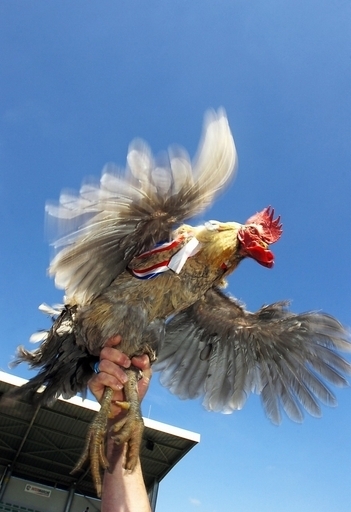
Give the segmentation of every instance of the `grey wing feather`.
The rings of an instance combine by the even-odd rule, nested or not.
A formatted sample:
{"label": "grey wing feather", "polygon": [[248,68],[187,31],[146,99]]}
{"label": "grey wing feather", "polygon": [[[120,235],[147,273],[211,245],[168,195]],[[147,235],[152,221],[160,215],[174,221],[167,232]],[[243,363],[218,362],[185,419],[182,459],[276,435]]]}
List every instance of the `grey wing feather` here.
{"label": "grey wing feather", "polygon": [[249,313],[235,300],[230,298],[217,289],[210,289],[201,300],[177,315],[167,324],[165,341],[154,369],[161,372],[160,382],[182,398],[204,397],[204,406],[209,410],[228,412],[242,408],[249,394],[253,392],[260,394],[266,414],[275,423],[281,423],[281,409],[294,421],[303,421],[303,409],[315,417],[321,414],[320,402],[332,406],[336,404],[335,397],[324,381],[328,381],[337,386],[348,385],[344,375],[351,374],[351,366],[338,352],[351,350],[350,334],[337,320],[327,314],[315,312],[296,314],[289,311],[285,301],[262,307],[257,313]]}
{"label": "grey wing feather", "polygon": [[84,304],[100,293],[124,270],[131,259],[138,254],[153,247],[156,242],[169,239],[174,226],[204,211],[213,201],[215,197],[229,182],[234,174],[237,159],[235,146],[225,113],[221,109],[217,112],[209,111],[205,117],[202,139],[196,156],[192,163],[185,151],[179,148],[170,148],[167,155],[167,163],[159,165],[155,162],[147,143],[136,139],[129,148],[125,173],[108,164],[104,169],[99,185],[83,185],[78,196],[62,192],[59,205],[47,204],[47,212],[50,219],[56,219],[55,231],[59,233],[54,244],[57,253],[51,263],[49,270],[59,288],[65,289],[68,301]]}

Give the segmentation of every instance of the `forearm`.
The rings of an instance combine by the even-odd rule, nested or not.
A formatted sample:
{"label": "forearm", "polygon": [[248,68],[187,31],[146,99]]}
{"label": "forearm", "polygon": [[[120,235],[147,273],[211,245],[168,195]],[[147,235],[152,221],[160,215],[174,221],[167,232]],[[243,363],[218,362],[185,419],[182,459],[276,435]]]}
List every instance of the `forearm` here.
{"label": "forearm", "polygon": [[116,446],[110,438],[108,444],[107,451],[110,468],[105,471],[103,483],[102,500],[101,512],[151,512],[150,506],[143,479],[140,462],[132,473],[122,469],[124,447]]}
{"label": "forearm", "polygon": [[[146,491],[139,461],[133,473],[123,470],[124,446],[116,446],[108,433],[106,456],[109,462],[109,469],[105,471],[103,482],[101,512],[152,512]],[[98,373],[94,374],[89,382],[90,390],[100,402],[106,387],[112,388],[114,392],[111,408],[111,413],[116,416],[108,421],[107,432],[110,432],[110,427],[125,414],[116,404],[116,402],[125,400],[123,389],[127,377],[123,370],[130,367],[131,363],[142,371],[142,377],[137,384],[140,402],[147,391],[151,376],[150,358],[146,355],[135,357],[131,360],[115,347],[122,341],[119,335],[108,340],[101,352]]]}

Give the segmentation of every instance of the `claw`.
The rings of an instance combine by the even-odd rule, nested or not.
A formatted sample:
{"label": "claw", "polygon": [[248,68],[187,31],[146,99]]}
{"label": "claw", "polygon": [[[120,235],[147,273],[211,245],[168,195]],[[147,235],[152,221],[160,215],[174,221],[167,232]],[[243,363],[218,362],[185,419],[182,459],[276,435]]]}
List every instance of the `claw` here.
{"label": "claw", "polygon": [[[115,401],[116,405],[127,411],[126,415],[113,424],[110,430],[112,433],[111,437],[117,445],[126,444],[126,453],[123,467],[130,472],[134,470],[138,461],[144,424],[142,419],[137,389],[139,370],[130,368],[125,371],[128,375],[128,380],[124,387],[126,401]],[[71,473],[79,471],[90,457],[91,473],[98,497],[101,497],[102,491],[102,486],[101,469],[105,470],[109,467],[109,463],[105,455],[105,438],[107,430],[107,424],[110,414],[113,391],[111,388],[107,387],[102,398],[100,410],[91,424],[88,431],[84,448],[81,456]]]}
{"label": "claw", "polygon": [[110,430],[113,434],[111,437],[117,445],[125,443],[127,444],[126,455],[125,454],[124,468],[131,471],[135,469],[138,460],[144,425],[141,414],[139,400],[137,390],[137,385],[139,372],[132,368],[125,371],[128,375],[128,380],[124,388],[126,399],[126,403],[128,410],[126,416],[115,423]]}
{"label": "claw", "polygon": [[84,448],[81,456],[71,473],[74,473],[82,468],[86,461],[90,458],[90,467],[92,476],[98,497],[101,497],[102,489],[102,482],[100,470],[100,467],[105,470],[110,466],[105,455],[105,437],[107,429],[107,420],[110,413],[111,399],[114,391],[108,387],[105,389],[101,404],[101,408],[93,421],[89,427]]}
{"label": "claw", "polygon": [[113,403],[118,406],[122,409],[125,410],[129,410],[130,408],[130,403],[126,401],[119,401],[117,400]]}

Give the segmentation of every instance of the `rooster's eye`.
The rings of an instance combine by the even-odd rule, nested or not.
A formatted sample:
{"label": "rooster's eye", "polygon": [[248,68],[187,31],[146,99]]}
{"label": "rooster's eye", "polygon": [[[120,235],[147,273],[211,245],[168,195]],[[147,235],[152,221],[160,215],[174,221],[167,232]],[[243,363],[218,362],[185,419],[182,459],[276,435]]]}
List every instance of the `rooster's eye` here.
{"label": "rooster's eye", "polygon": [[256,228],[252,226],[251,226],[247,228],[249,232],[252,236],[257,237],[259,236],[259,232],[258,232],[257,228]]}

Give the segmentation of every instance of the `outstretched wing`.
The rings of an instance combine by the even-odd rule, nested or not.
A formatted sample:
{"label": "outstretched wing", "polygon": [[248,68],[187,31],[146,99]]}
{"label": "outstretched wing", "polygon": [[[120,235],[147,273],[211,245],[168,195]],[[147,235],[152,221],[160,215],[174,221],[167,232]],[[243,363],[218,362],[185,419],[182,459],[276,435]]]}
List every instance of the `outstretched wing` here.
{"label": "outstretched wing", "polygon": [[160,382],[181,398],[193,398],[204,395],[204,406],[209,410],[228,412],[242,408],[250,392],[260,393],[266,414],[275,423],[281,422],[281,406],[290,418],[296,421],[303,421],[303,408],[313,416],[321,416],[319,401],[329,405],[336,405],[336,399],[324,382],[328,381],[340,387],[347,384],[343,374],[351,373],[351,365],[337,353],[341,350],[350,350],[349,335],[340,323],[329,315],[313,312],[301,314],[295,314],[288,311],[286,301],[262,307],[257,313],[249,313],[236,301],[226,296],[217,289],[212,289],[199,301],[173,318],[167,326],[165,342],[154,367],[156,371],[161,371]]}
{"label": "outstretched wing", "polygon": [[137,139],[130,145],[125,172],[121,173],[114,166],[106,165],[99,185],[83,185],[78,196],[63,192],[58,205],[48,204],[47,213],[58,220],[57,227],[60,234],[54,245],[58,251],[50,266],[49,273],[53,275],[57,286],[66,290],[67,299],[83,305],[100,293],[123,271],[134,256],[152,248],[156,242],[169,239],[174,225],[199,214],[212,203],[215,197],[229,182],[233,176],[236,163],[236,150],[224,110],[208,111],[205,117],[203,134],[197,155],[192,164],[185,150],[178,148],[170,148],[166,156],[166,162],[156,163],[147,144]]}

